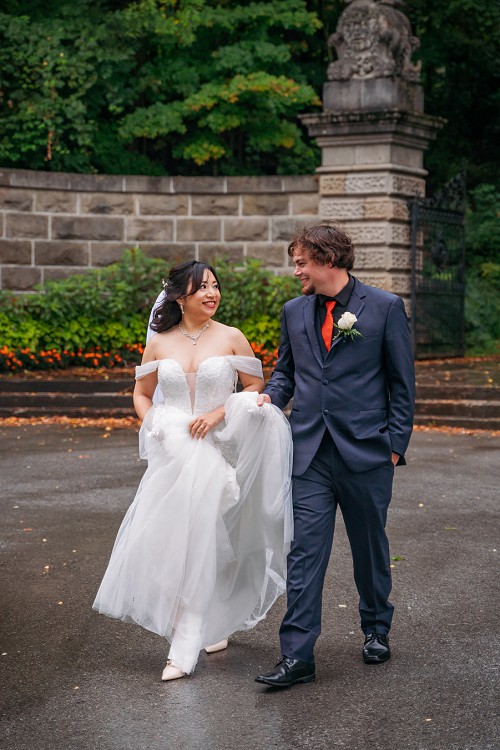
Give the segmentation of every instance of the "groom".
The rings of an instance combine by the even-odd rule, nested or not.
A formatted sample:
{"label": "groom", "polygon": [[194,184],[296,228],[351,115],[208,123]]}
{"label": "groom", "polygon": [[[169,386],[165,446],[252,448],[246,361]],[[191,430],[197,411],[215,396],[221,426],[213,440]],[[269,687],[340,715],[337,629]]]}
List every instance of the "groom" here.
{"label": "groom", "polygon": [[322,591],[333,540],[336,510],[340,506],[352,552],[355,582],[358,590],[361,627],[365,635],[363,658],[366,664],[379,664],[391,658],[388,637],[394,610],[388,598],[391,588],[389,548],[385,530],[387,512],[391,497],[394,467],[405,464],[404,454],[412,431],[414,399],[414,374],[412,345],[403,302],[398,296],[364,284],[348,273],[353,268],[354,254],[351,238],[337,226],[319,225],[298,233],[287,250],[295,265],[294,275],[302,284],[302,296],[285,303],[282,314],[280,350],[276,369],[259,401],[283,408],[294,397],[290,420],[294,444],[293,493],[295,534],[288,560],[287,598],[288,608],[280,628],[281,660],[272,672],[258,676],[255,681],[277,687],[288,687],[297,683],[315,680],[314,646],[321,629]]}

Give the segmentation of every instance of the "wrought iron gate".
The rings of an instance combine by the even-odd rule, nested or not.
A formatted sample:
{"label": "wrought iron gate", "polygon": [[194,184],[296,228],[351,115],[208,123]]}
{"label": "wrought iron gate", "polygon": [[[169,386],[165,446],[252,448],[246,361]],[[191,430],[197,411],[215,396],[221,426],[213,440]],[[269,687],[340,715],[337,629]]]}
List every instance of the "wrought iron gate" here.
{"label": "wrought iron gate", "polygon": [[465,199],[465,174],[463,170],[433,197],[425,199],[416,198],[411,203],[411,244],[412,260],[411,283],[411,322],[416,359],[462,356],[465,349],[464,322],[465,270],[465,240],[464,221]]}

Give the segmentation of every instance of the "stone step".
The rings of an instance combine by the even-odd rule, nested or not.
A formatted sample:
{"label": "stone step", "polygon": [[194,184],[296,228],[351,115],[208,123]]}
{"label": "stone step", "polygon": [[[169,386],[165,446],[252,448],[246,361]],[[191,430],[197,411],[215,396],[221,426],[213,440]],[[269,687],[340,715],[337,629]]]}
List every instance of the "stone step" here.
{"label": "stone step", "polygon": [[[0,417],[66,416],[71,417],[126,417],[135,416],[131,396],[116,396],[108,394],[83,396],[68,394],[44,394],[38,397],[33,397],[26,394],[13,394],[9,397],[0,398]],[[433,401],[417,401],[416,408],[415,424],[433,424],[437,426],[457,426],[470,429],[500,429],[500,402],[443,402]]]}
{"label": "stone step", "polygon": [[[0,405],[0,417],[50,417],[63,416],[71,418],[121,418],[135,416],[133,408],[109,406],[102,408],[91,408],[71,406],[67,406],[63,409],[55,403],[51,406],[39,407],[34,406],[28,407],[7,407]],[[415,425],[442,427],[456,427],[466,429],[500,430],[500,418],[490,418],[465,416],[433,415],[421,415],[417,414],[415,418]]]}
{"label": "stone step", "polygon": [[[114,373],[112,378],[88,378],[84,377],[43,379],[29,379],[14,377],[0,378],[0,417],[17,416],[122,417],[134,416],[132,397],[134,382],[131,373]],[[417,395],[415,424],[432,424],[443,426],[457,426],[472,429],[500,429],[500,389],[494,384],[489,385],[473,383],[438,381],[434,382],[421,382],[417,380]]]}
{"label": "stone step", "polygon": [[422,399],[417,399],[415,410],[419,416],[433,415],[473,417],[484,418],[500,418],[500,401],[474,400]]}
{"label": "stone step", "polygon": [[61,417],[80,418],[84,417],[91,418],[112,418],[136,417],[135,411],[131,405],[128,407],[124,406],[120,407],[115,406],[113,401],[106,406],[89,408],[84,406],[72,406],[66,405],[63,407],[57,404],[42,406],[22,406],[12,407],[0,402],[0,417],[4,418],[13,417]]}
{"label": "stone step", "polygon": [[[92,380],[37,380],[26,380],[18,378],[10,378],[8,379],[0,379],[0,394],[15,393],[74,393],[112,393],[125,394],[133,391],[134,383],[130,378],[121,380]],[[417,384],[417,399],[474,400],[500,400],[500,390],[496,385],[488,386],[453,384]]]}
{"label": "stone step", "polygon": [[500,418],[496,417],[488,418],[460,416],[434,415],[422,415],[416,414],[414,422],[415,425],[436,427],[456,427],[465,429],[480,430],[495,430],[500,431]]}
{"label": "stone step", "polygon": [[13,393],[0,397],[0,405],[4,407],[8,405],[13,408],[24,408],[35,407],[56,406],[62,409],[69,407],[84,407],[88,409],[103,409],[108,406],[112,408],[117,407],[121,408],[126,407],[132,408],[132,394],[102,393],[90,393],[86,394],[76,393]]}
{"label": "stone step", "polygon": [[48,393],[46,392],[61,393],[123,393],[132,392],[134,385],[133,380],[129,379],[119,380],[92,380],[65,380],[61,379],[53,380],[27,380],[18,378],[0,379],[0,394],[7,393]]}
{"label": "stone step", "polygon": [[417,382],[416,389],[417,399],[454,400],[470,400],[493,401],[500,400],[500,388],[494,385],[490,386],[455,384],[449,384],[445,383],[439,384],[420,384]]}
{"label": "stone step", "polygon": [[[133,392],[134,382],[132,378],[116,380],[65,380],[61,379],[49,380],[36,379],[28,380],[18,378],[0,378],[0,393],[41,393],[45,392],[78,393],[122,393]],[[424,398],[447,398],[493,400],[500,398],[500,390],[499,386],[491,385],[438,384],[416,383],[417,397]]]}

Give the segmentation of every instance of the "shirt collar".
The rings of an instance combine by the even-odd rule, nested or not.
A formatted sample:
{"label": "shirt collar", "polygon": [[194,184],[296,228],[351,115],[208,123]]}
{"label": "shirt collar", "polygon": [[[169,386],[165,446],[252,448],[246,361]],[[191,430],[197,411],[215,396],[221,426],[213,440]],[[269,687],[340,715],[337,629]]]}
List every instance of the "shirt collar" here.
{"label": "shirt collar", "polygon": [[316,295],[320,306],[324,305],[326,301],[335,300],[339,305],[346,306],[349,301],[354,285],[354,277],[349,274],[349,280],[347,284],[342,288],[338,294],[333,297],[325,295],[320,294]]}

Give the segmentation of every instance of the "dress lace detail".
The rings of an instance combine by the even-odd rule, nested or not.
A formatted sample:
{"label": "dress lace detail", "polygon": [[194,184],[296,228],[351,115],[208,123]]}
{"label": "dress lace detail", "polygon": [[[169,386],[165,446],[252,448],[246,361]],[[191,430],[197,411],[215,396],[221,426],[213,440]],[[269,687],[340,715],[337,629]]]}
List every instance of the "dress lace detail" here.
{"label": "dress lace detail", "polygon": [[158,385],[164,397],[164,401],[165,405],[172,405],[184,412],[190,414],[192,410],[186,375],[178,363],[171,358],[160,361],[158,368]]}
{"label": "dress lace detail", "polygon": [[196,394],[194,410],[195,414],[210,412],[225,402],[234,389],[235,374],[233,369],[225,357],[220,358],[213,357],[201,363],[197,373],[196,386]]}
{"label": "dress lace detail", "polygon": [[158,364],[158,384],[163,396],[165,404],[174,406],[186,413],[194,415],[212,411],[225,402],[234,389],[235,373],[226,357],[212,357],[202,361],[196,373],[185,373],[178,362],[173,359],[160,360]]}
{"label": "dress lace detail", "polygon": [[[135,498],[120,527],[107,569],[93,606],[101,613],[140,625],[167,638],[171,643],[170,656],[184,673],[192,672],[202,647],[219,641],[236,631],[254,627],[285,589],[286,556],[292,535],[292,519],[290,481],[292,456],[290,428],[281,411],[270,405],[256,407],[256,393],[234,393],[236,371],[261,374],[260,362],[251,357],[215,356],[202,361],[196,374],[185,374],[177,361],[168,358],[137,367],[137,378],[158,370],[158,382],[165,401],[149,409],[139,434],[140,455],[149,462]],[[191,439],[188,426],[194,415],[225,405],[226,420],[202,440]]]}

